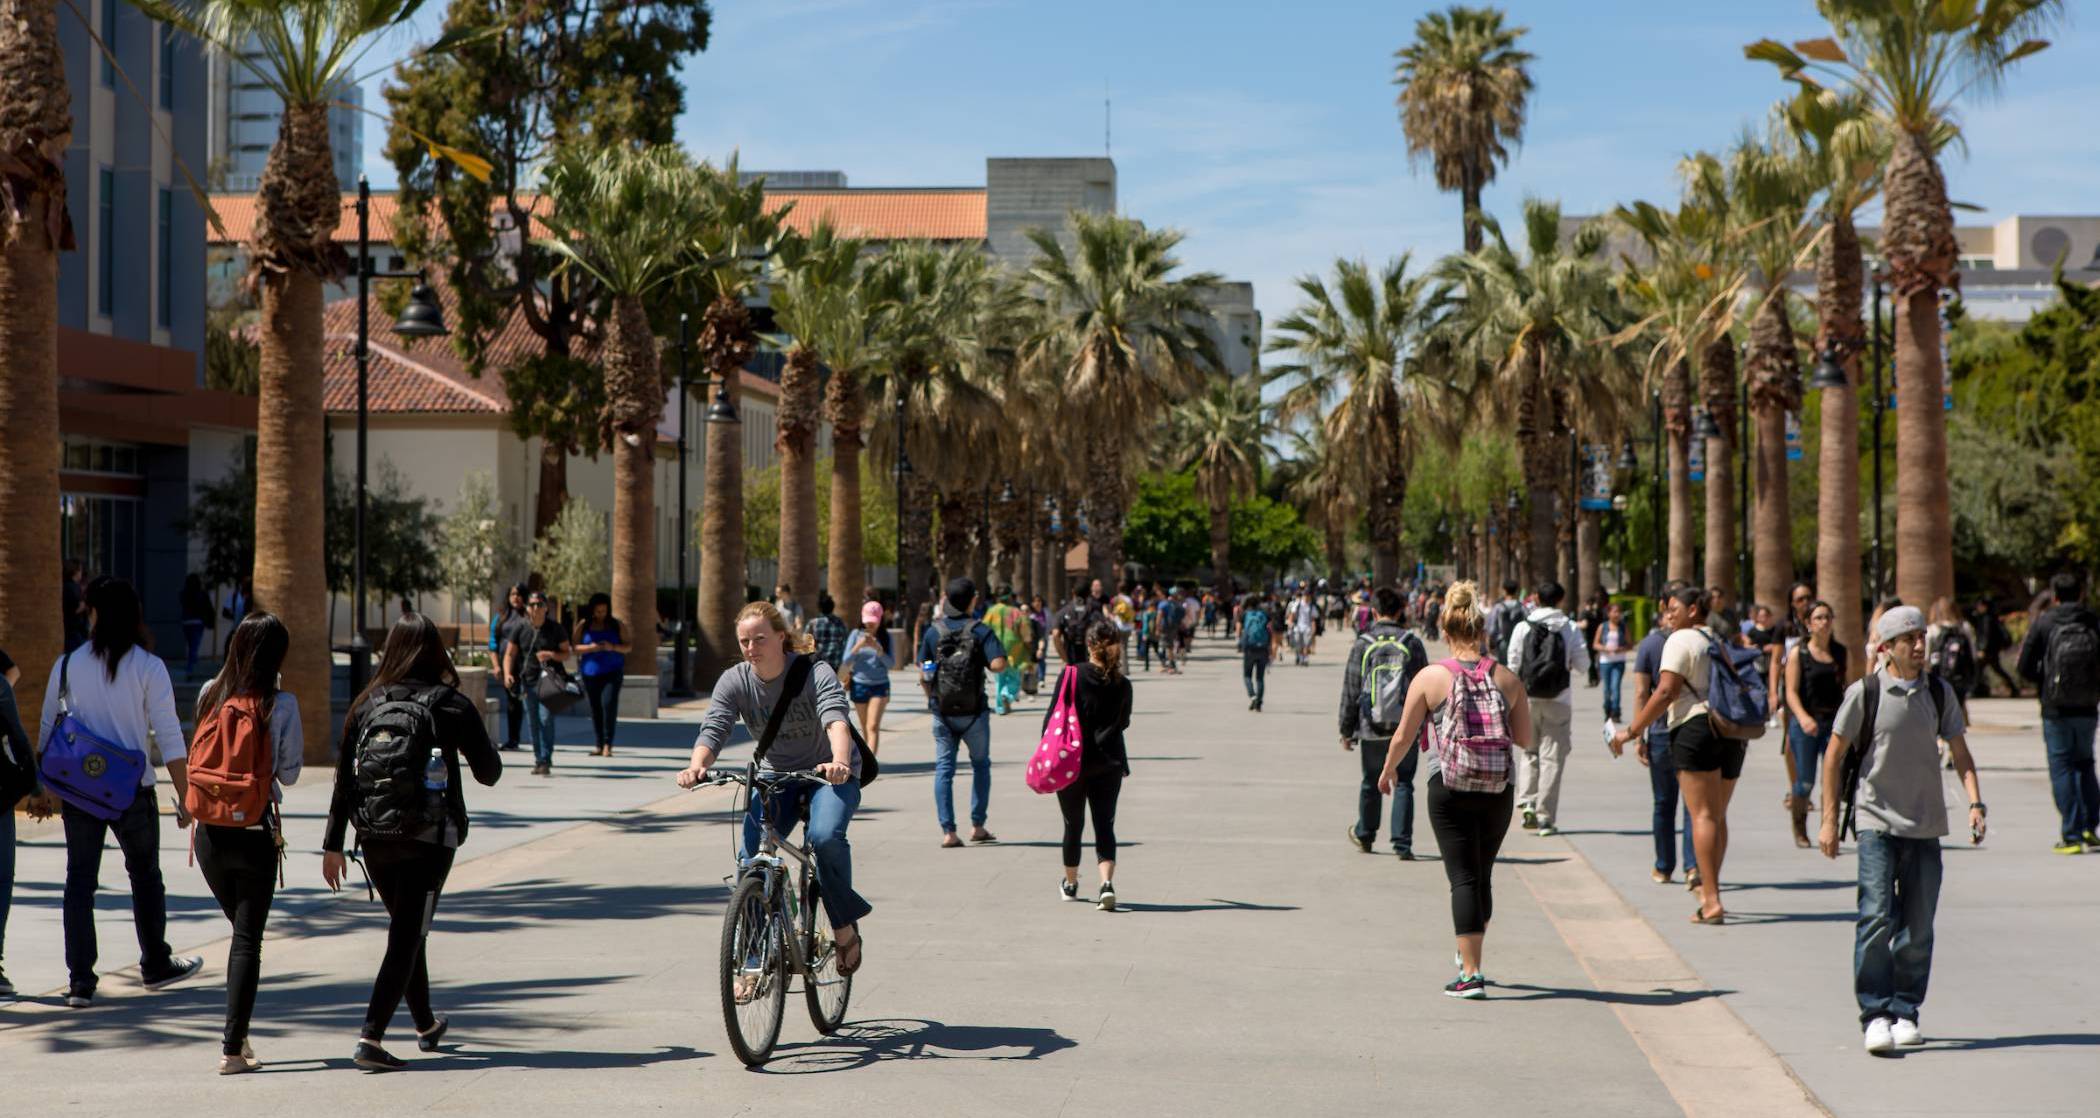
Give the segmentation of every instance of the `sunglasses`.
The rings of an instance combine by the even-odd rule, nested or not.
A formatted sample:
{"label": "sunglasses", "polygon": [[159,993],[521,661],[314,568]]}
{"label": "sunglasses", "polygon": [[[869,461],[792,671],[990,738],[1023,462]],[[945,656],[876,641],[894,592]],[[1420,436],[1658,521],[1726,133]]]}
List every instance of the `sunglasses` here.
{"label": "sunglasses", "polygon": [[543,599],[533,599],[527,602],[528,608],[546,608],[547,602]]}

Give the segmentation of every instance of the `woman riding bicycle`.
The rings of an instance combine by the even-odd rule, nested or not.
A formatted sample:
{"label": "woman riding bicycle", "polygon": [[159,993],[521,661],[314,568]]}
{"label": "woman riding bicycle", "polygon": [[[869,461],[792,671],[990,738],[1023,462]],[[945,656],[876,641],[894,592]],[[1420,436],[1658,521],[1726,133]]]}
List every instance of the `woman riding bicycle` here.
{"label": "woman riding bicycle", "polygon": [[[761,772],[813,770],[830,783],[820,786],[797,782],[751,798],[744,822],[740,856],[749,856],[758,846],[761,810],[783,837],[790,833],[806,809],[809,824],[807,838],[817,866],[820,894],[838,946],[838,972],[849,976],[861,967],[863,945],[857,924],[872,908],[853,888],[847,828],[860,800],[858,751],[849,732],[847,695],[829,666],[813,659],[804,689],[790,700],[776,737],[761,764]],[[809,637],[791,635],[783,614],[770,602],[753,602],[737,614],[736,635],[744,660],[723,673],[717,682],[688,766],[675,776],[680,787],[691,788],[702,782],[740,717],[755,738],[762,736],[787,679],[793,656],[811,653]]]}

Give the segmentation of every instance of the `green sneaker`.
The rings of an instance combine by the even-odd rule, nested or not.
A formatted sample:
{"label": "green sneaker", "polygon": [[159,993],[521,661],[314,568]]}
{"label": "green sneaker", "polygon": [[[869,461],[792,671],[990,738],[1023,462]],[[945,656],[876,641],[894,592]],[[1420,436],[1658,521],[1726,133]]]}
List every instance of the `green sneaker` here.
{"label": "green sneaker", "polygon": [[2093,830],[2086,830],[2082,836],[2082,841],[2089,852],[2100,852],[2100,835]]}
{"label": "green sneaker", "polygon": [[2052,847],[2053,853],[2060,855],[2075,855],[2082,854],[2086,848],[2082,843],[2075,841],[2061,842]]}

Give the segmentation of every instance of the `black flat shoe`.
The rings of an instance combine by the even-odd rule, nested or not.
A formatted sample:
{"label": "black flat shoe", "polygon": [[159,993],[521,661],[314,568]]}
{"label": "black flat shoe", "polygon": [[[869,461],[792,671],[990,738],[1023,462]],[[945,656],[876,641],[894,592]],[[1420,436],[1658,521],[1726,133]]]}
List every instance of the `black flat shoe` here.
{"label": "black flat shoe", "polygon": [[426,1052],[436,1052],[449,1027],[449,1017],[439,1016],[434,1026],[427,1032],[418,1030],[417,1041],[420,1050]]}
{"label": "black flat shoe", "polygon": [[406,1066],[405,1062],[389,1053],[377,1043],[366,1040],[359,1042],[353,1054],[353,1063],[360,1069],[376,1072],[387,1072],[400,1070]]}

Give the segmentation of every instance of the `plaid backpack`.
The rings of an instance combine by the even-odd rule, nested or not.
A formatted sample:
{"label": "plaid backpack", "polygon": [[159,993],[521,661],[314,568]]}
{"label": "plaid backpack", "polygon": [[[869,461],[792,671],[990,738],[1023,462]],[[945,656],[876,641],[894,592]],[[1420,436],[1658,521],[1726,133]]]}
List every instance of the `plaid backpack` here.
{"label": "plaid backpack", "polygon": [[1500,793],[1509,785],[1512,743],[1507,724],[1507,701],[1493,681],[1494,660],[1484,657],[1468,669],[1454,658],[1440,662],[1452,677],[1451,693],[1436,718],[1432,737],[1442,781],[1450,791]]}

